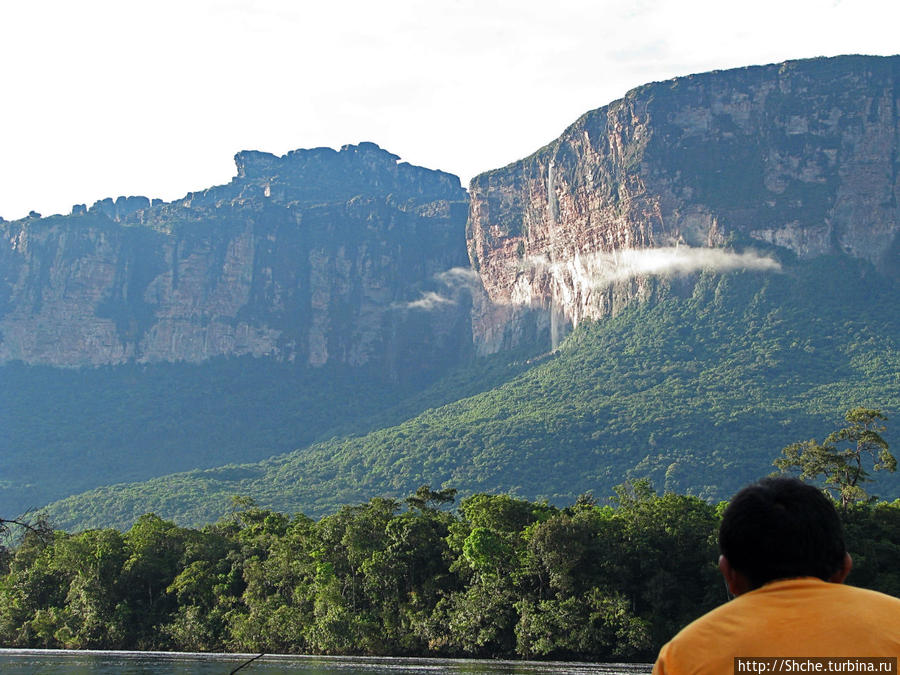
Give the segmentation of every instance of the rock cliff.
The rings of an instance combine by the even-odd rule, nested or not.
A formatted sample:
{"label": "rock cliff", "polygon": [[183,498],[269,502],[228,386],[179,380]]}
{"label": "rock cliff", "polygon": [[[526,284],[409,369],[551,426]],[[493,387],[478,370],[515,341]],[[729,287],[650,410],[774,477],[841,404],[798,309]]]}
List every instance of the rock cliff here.
{"label": "rock cliff", "polygon": [[177,361],[199,362],[218,356],[254,355],[319,365],[329,362],[374,366],[394,375],[472,350],[468,294],[449,270],[468,265],[464,235],[468,199],[455,176],[407,164],[372,143],[340,149],[299,150],[280,157],[254,151],[236,155],[237,175],[229,184],[194,193],[170,204],[137,196],[97,202],[90,208],[77,204],[70,215],[0,222],[0,360],[67,367],[136,362]]}
{"label": "rock cliff", "polygon": [[556,140],[525,159],[473,179],[468,197],[455,176],[406,164],[374,144],[294,151],[282,157],[259,152],[238,153],[233,181],[166,203],[137,196],[74,206],[71,215],[0,222],[0,361],[69,366],[168,361],[201,362],[217,356],[249,355],[310,364],[372,365],[394,375],[439,362],[449,363],[473,349],[486,354],[517,343],[557,337],[581,320],[603,317],[652,292],[654,278],[706,268],[778,267],[767,253],[781,247],[801,258],[840,253],[866,260],[883,273],[900,278],[897,196],[900,184],[899,58],[848,56],[713,72],[645,85],[579,119]]}
{"label": "rock cliff", "polygon": [[[747,244],[788,248],[802,259],[841,252],[871,262],[883,273],[898,276],[900,257],[898,218],[900,119],[897,112],[900,57],[847,56],[713,72],[642,86],[607,106],[585,114],[553,142],[521,161],[476,177],[470,186],[469,256],[492,302],[476,313],[475,328],[481,351],[493,351],[519,339],[528,326],[553,332],[584,319],[602,317],[649,293],[649,275],[712,267],[776,266],[773,260],[747,252]],[[733,256],[725,245],[739,243],[743,256]],[[524,311],[537,315],[538,322],[521,320]]]}

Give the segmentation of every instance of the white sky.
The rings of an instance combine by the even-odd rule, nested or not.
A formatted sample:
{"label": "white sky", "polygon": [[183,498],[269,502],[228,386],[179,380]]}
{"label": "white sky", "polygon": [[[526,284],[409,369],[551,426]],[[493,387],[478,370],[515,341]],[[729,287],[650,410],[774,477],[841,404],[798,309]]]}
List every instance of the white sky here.
{"label": "white sky", "polygon": [[10,220],[35,210],[45,215],[70,212],[71,206],[121,194],[176,199],[190,191],[228,182],[234,173],[233,154],[245,148],[282,154],[293,149],[372,141],[412,163],[459,174],[465,186],[475,174],[508,164],[548,143],[581,114],[616,99],[635,86],[690,73],[824,55],[859,53],[888,55],[900,52],[900,1],[883,0],[433,0],[0,0],[0,215]]}

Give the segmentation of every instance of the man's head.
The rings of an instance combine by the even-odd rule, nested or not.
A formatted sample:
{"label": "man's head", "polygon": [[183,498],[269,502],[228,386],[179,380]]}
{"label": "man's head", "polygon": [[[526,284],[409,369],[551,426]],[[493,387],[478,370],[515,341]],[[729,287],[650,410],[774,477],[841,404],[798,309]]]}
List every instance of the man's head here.
{"label": "man's head", "polygon": [[[817,577],[826,581],[842,581],[849,571],[850,561],[846,553],[841,522],[833,504],[819,489],[792,478],[766,478],[739,491],[725,510],[719,532],[720,566],[733,591],[737,593],[757,588],[770,581],[796,577]],[[728,576],[735,572],[743,578],[734,583]]]}

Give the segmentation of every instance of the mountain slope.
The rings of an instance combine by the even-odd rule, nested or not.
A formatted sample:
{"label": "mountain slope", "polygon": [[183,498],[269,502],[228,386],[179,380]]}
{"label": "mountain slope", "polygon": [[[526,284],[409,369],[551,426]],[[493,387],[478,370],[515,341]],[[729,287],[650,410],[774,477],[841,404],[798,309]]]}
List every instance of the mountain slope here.
{"label": "mountain slope", "polygon": [[[626,477],[650,476],[658,488],[693,492],[708,498],[724,498],[741,484],[772,471],[771,461],[785,444],[823,435],[839,424],[843,411],[856,404],[882,408],[891,416],[900,411],[900,288],[868,265],[842,256],[786,265],[783,272],[702,273],[699,278],[655,279],[652,301],[630,307],[616,317],[581,326],[556,353],[531,361],[526,371],[492,389],[425,412],[402,423],[361,436],[331,439],[261,463],[179,474],[146,483],[105,488],[52,505],[49,512],[56,523],[70,527],[113,523],[124,526],[147,509],[185,523],[206,522],[224,513],[230,496],[242,493],[277,509],[320,515],[343,503],[362,501],[375,494],[405,496],[421,484],[454,487],[462,491],[507,491],[525,497],[567,502],[586,490],[602,496]],[[883,497],[900,496],[900,480],[890,475],[875,490]],[[888,441],[897,438],[896,423],[889,422]]]}
{"label": "mountain slope", "polygon": [[[10,364],[0,368],[0,415],[2,470],[0,474],[0,514],[16,514],[66,496],[111,483],[145,480],[177,471],[211,468],[234,462],[252,462],[341,433],[363,433],[383,425],[386,418],[397,422],[424,409],[415,407],[419,397],[412,397],[442,372],[424,372],[400,382],[385,381],[383,374],[372,369],[326,366],[317,369],[244,356],[236,359],[216,359],[203,364],[134,364],[79,370]],[[407,400],[404,412],[392,413],[394,407]]]}
{"label": "mountain slope", "polygon": [[470,308],[472,301],[464,237],[467,197],[456,176],[409,165],[370,142],[335,150],[324,148],[291,152],[282,157],[258,152],[237,153],[237,175],[229,184],[194,193],[171,203],[131,196],[73,208],[72,214],[0,222],[0,493],[0,513],[11,515],[96,486],[235,462],[256,461],[333,434],[345,423],[366,431],[365,416],[391,406],[473,356]]}

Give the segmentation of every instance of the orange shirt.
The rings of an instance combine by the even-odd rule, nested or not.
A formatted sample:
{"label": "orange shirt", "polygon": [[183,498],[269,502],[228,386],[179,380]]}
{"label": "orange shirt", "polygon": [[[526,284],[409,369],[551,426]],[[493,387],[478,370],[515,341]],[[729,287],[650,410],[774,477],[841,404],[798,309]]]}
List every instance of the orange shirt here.
{"label": "orange shirt", "polygon": [[900,657],[900,599],[877,592],[811,578],[797,578],[771,582],[758,589],[743,594],[699,618],[684,628],[662,648],[653,670],[653,674],[680,675],[724,675],[734,673],[734,657]]}

